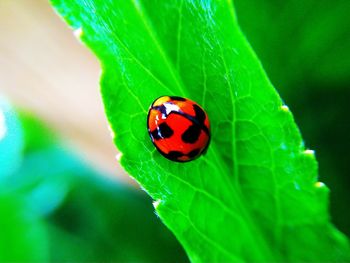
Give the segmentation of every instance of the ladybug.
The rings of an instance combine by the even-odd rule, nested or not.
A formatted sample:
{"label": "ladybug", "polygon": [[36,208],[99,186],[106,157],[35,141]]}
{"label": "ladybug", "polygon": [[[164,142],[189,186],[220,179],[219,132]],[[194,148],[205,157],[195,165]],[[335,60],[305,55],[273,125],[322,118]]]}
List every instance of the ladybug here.
{"label": "ladybug", "polygon": [[163,96],[156,99],[151,105],[148,113],[147,122],[148,132],[153,143],[161,154],[168,159],[178,162],[187,162],[195,159],[205,152],[209,144],[210,138],[210,124],[208,116],[204,110],[196,103],[188,99],[176,96]]}

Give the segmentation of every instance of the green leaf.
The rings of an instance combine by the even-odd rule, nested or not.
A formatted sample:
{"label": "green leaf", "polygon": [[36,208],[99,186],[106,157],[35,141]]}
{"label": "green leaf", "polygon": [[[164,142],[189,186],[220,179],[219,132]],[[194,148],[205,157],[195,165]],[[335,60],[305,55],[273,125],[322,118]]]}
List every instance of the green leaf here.
{"label": "green leaf", "polygon": [[[154,198],[156,210],[163,221],[175,234],[186,250],[191,260],[195,262],[262,261],[342,261],[349,259],[349,248],[347,239],[330,224],[328,212],[328,190],[323,184],[317,182],[317,164],[312,151],[305,150],[301,137],[290,112],[281,100],[265,74],[258,60],[239,29],[233,9],[229,1],[146,1],[52,0],[53,4],[59,12],[77,32],[82,32],[81,38],[99,57],[103,69],[102,94],[108,119],[115,134],[116,145],[123,154],[121,164],[146,190]],[[174,163],[165,159],[157,152],[149,139],[145,125],[148,107],[155,98],[163,95],[175,95],[187,97],[196,101],[204,107],[209,115],[212,127],[212,141],[206,155],[190,163]]]}
{"label": "green leaf", "polygon": [[24,139],[25,143],[24,150],[24,155],[34,151],[52,147],[50,146],[58,145],[59,141],[57,137],[52,130],[47,127],[42,121],[32,114],[26,111],[21,110],[17,110],[22,126],[24,133]]}
{"label": "green leaf", "polygon": [[59,236],[59,241],[74,248],[87,247],[88,253],[77,253],[61,246],[58,250],[53,248],[53,262],[65,260],[89,261],[93,260],[100,262],[110,261],[117,262],[188,262],[186,255],[172,234],[161,223],[154,214],[149,200],[142,194],[125,186],[117,184],[101,178],[93,177],[89,178],[77,178],[64,204],[51,216],[57,231],[51,232],[53,240],[57,240],[57,232]]}

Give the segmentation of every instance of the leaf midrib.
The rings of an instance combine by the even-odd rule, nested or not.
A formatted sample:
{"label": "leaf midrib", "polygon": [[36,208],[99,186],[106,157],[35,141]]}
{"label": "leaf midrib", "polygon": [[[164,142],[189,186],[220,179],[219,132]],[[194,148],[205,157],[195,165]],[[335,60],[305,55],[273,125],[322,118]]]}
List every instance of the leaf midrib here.
{"label": "leaf midrib", "polygon": [[156,37],[153,33],[154,30],[151,25],[148,18],[144,16],[145,12],[141,13],[141,8],[143,9],[142,5],[143,4],[139,3],[138,4],[140,8],[139,9],[135,0],[131,0],[132,4],[140,18],[147,32],[153,41],[163,60],[163,61],[167,67],[176,85],[182,93],[187,95],[184,88],[182,87],[184,86],[180,80],[181,79],[176,72],[171,64],[169,64],[169,60],[170,60],[164,51]]}

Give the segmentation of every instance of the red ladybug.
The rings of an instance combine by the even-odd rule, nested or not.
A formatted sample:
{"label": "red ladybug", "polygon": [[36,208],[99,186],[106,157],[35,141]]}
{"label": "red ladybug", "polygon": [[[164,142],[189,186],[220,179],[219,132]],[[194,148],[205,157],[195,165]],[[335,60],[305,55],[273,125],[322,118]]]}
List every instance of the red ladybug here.
{"label": "red ladybug", "polygon": [[147,123],[149,134],[153,143],[160,153],[167,158],[173,161],[180,162],[187,162],[195,159],[205,152],[209,144],[210,138],[210,125],[208,116],[204,110],[196,103],[185,98],[174,96],[163,96],[156,99],[152,104],[148,113]]}

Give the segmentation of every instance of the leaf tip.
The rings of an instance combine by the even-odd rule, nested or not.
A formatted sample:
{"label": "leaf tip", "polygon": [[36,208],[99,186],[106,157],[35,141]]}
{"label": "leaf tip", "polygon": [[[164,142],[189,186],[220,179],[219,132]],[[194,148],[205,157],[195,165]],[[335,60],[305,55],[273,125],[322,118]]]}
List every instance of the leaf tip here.
{"label": "leaf tip", "polygon": [[161,199],[157,199],[159,200],[155,200],[153,203],[153,207],[157,210],[157,209],[162,201]]}
{"label": "leaf tip", "polygon": [[314,157],[315,155],[315,151],[313,150],[308,149],[304,151],[304,154],[307,156]]}
{"label": "leaf tip", "polygon": [[73,35],[74,34],[76,38],[81,39],[83,35],[83,31],[82,27],[80,27],[76,29],[73,31]]}
{"label": "leaf tip", "polygon": [[115,157],[118,162],[120,162],[121,159],[123,154],[120,152],[118,152]]}
{"label": "leaf tip", "polygon": [[289,112],[289,107],[286,105],[282,105],[281,108],[281,110],[285,112]]}
{"label": "leaf tip", "polygon": [[322,182],[317,182],[314,184],[316,188],[321,188],[325,187],[325,184]]}
{"label": "leaf tip", "polygon": [[114,132],[110,125],[108,125],[108,129],[110,133],[112,139],[114,140],[115,138],[116,137]]}

